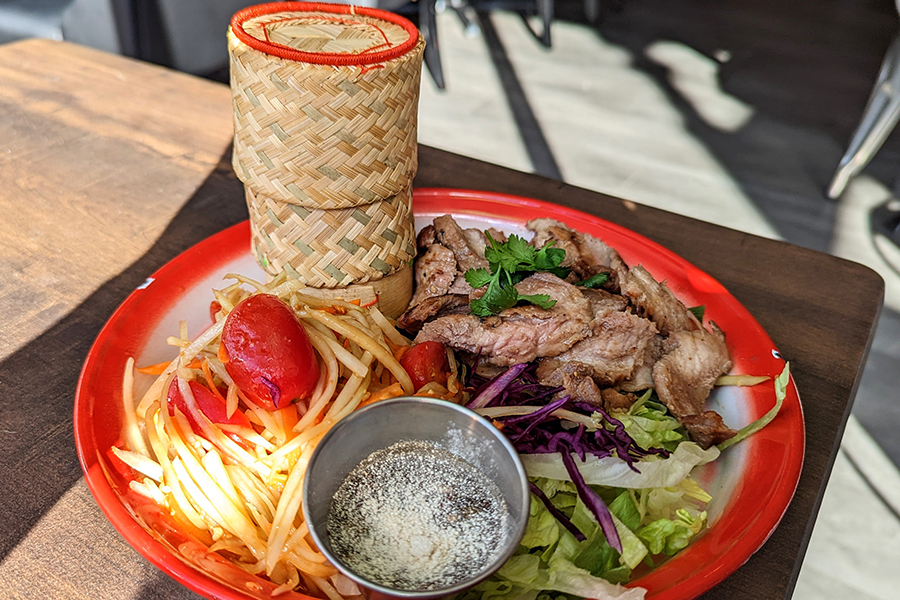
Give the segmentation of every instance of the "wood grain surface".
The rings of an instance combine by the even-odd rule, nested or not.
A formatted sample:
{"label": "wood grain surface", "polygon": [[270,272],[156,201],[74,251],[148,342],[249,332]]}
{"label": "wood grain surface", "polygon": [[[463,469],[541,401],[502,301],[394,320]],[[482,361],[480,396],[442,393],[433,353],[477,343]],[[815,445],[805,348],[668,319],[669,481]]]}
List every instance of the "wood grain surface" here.
{"label": "wood grain surface", "polygon": [[7,266],[0,274],[0,312],[8,316],[0,325],[0,359],[16,349],[18,342],[33,338],[76,306],[102,282],[114,276],[149,249],[178,210],[206,178],[231,143],[231,104],[227,87],[70,44],[47,41],[31,41],[0,47],[0,178],[3,182],[3,216],[0,220],[0,252]]}
{"label": "wood grain surface", "polygon": [[[148,565],[125,546],[86,495],[72,439],[72,400],[80,368],[96,334],[121,301],[154,270],[193,244],[247,216],[242,189],[230,167],[231,105],[227,87],[156,67],[59,42],[29,41],[0,47],[0,262],[0,435],[0,597],[89,598],[196,597]],[[718,279],[756,317],[791,363],[804,406],[807,431],[806,460],[797,493],[785,517],[768,542],[745,565],[704,598],[788,598],[793,589],[861,373],[881,305],[884,283],[872,270],[830,256],[716,226],[422,146],[416,186],[468,188],[516,194],[564,204],[628,227],[666,246]],[[88,539],[108,539],[100,548],[102,560],[81,550]]]}

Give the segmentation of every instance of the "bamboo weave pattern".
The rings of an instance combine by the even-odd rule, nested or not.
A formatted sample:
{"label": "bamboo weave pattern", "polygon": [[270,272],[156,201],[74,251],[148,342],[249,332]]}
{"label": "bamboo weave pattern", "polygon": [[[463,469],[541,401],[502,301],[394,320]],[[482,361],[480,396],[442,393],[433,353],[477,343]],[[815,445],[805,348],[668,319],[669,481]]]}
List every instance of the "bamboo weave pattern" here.
{"label": "bamboo weave pattern", "polygon": [[244,186],[250,214],[253,250],[259,262],[268,273],[275,275],[284,270],[313,287],[331,287],[376,281],[397,271],[415,256],[415,231],[410,188],[384,201],[343,209],[309,209],[300,205],[284,203],[253,192],[250,187]]}
{"label": "bamboo weave pattern", "polygon": [[[374,65],[352,66],[323,65],[286,60],[250,48],[229,31],[229,40],[235,137],[233,163],[237,176],[256,193],[287,203],[318,209],[343,208],[370,203],[396,195],[409,186],[417,168],[417,109],[424,40],[420,37],[414,49],[394,59]],[[387,44],[409,34],[397,25],[378,20],[378,30],[361,16],[335,24],[334,15],[313,13],[277,13],[268,17],[278,25],[264,29],[271,39],[305,51],[346,52],[356,53]],[[255,23],[244,28],[254,36],[262,29]]]}

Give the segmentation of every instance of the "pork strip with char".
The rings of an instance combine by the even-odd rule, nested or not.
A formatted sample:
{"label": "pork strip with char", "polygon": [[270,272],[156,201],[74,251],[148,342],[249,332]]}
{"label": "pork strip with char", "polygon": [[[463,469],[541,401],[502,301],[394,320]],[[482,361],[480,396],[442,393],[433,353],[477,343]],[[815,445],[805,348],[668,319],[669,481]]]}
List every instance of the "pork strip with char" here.
{"label": "pork strip with char", "polygon": [[582,256],[580,250],[580,234],[568,228],[564,223],[548,218],[533,219],[526,223],[526,228],[535,233],[531,242],[538,249],[552,242],[554,247],[565,250],[565,257],[559,266],[571,269],[577,273],[582,279],[596,272],[600,266],[592,256]]}
{"label": "pork strip with char", "polygon": [[466,241],[469,248],[477,255],[481,257],[485,257],[485,252],[488,242],[487,238],[484,232],[480,230],[472,228],[467,229],[462,229],[462,233]]}
{"label": "pork strip with char", "polygon": [[416,286],[414,294],[410,302],[410,306],[417,305],[427,298],[444,295],[448,293],[452,284],[457,276],[457,262],[452,251],[439,244],[431,244],[416,258],[414,271]]}
{"label": "pork strip with char", "polygon": [[553,359],[562,363],[573,362],[589,365],[592,369],[591,376],[600,387],[613,387],[631,378],[638,367],[642,365],[647,353],[648,345],[656,338],[657,330],[651,321],[626,312],[610,312],[595,317],[592,323],[591,335],[577,342],[568,350],[558,355]]}
{"label": "pork strip with char", "polygon": [[721,419],[712,418],[704,408],[705,402],[717,378],[732,367],[723,332],[712,323],[713,333],[703,328],[692,331],[680,331],[670,334],[665,342],[666,354],[655,363],[651,372],[658,397],[698,443],[710,443],[715,439],[728,439],[736,433],[725,426]]}
{"label": "pork strip with char", "polygon": [[417,235],[417,248],[420,250],[425,250],[428,246],[439,243],[433,223],[422,228]]}
{"label": "pork strip with char", "polygon": [[476,293],[476,291],[466,280],[463,272],[457,271],[456,276],[448,291],[449,294],[458,295],[463,295],[469,297],[470,300],[481,295],[483,292],[483,288],[481,293]]}
{"label": "pork strip with char", "polygon": [[538,382],[549,387],[562,387],[564,390],[554,395],[554,399],[567,395],[577,401],[583,402],[602,409],[608,413],[615,410],[626,410],[635,402],[636,398],[633,394],[624,393],[608,388],[600,389],[592,378],[593,370],[592,366],[576,362],[561,362],[554,358],[539,359],[536,374]]}
{"label": "pork strip with char", "polygon": [[625,392],[636,392],[655,387],[652,377],[652,369],[655,364],[665,353],[664,346],[665,338],[658,335],[648,343],[643,359],[637,363],[632,376],[616,385],[616,389]]}
{"label": "pork strip with char", "polygon": [[595,316],[600,316],[611,312],[622,312],[629,308],[629,303],[627,299],[620,295],[611,293],[602,289],[598,289],[580,288],[582,292],[589,301]]}
{"label": "pork strip with char", "polygon": [[635,372],[651,354],[647,349],[656,339],[657,329],[651,321],[627,312],[628,302],[624,297],[601,290],[582,289],[582,293],[590,303],[593,314],[591,335],[574,344],[569,350],[554,357],[543,359],[539,373],[550,373],[553,368],[562,369],[564,365],[574,365],[566,370],[567,388],[575,395],[575,388],[591,387],[586,383],[575,383],[577,376],[589,377],[599,388],[615,386],[621,382],[632,378]]}
{"label": "pork strip with char", "polygon": [[632,304],[637,308],[639,313],[652,320],[656,325],[660,333],[665,336],[678,331],[691,331],[702,329],[702,325],[681,301],[677,299],[664,283],[656,281],[644,267],[637,265],[629,269],[622,286],[622,294],[631,300]]}
{"label": "pork strip with char", "polygon": [[613,291],[618,291],[628,268],[616,250],[597,238],[573,230],[561,222],[552,219],[544,218],[531,220],[525,226],[535,233],[531,243],[536,247],[540,248],[552,241],[555,246],[566,251],[566,256],[560,266],[571,268],[581,281],[602,272],[609,272],[610,278],[604,287]]}
{"label": "pork strip with char", "polygon": [[557,302],[549,310],[532,305],[519,306],[504,310],[497,315],[483,319],[470,314],[444,316],[424,324],[416,338],[416,343],[432,340],[453,348],[477,354],[492,364],[506,366],[531,361],[535,358],[560,354],[590,333],[593,314],[589,302],[577,288],[549,273],[537,273],[517,284],[516,288],[521,295],[546,294]]}
{"label": "pork strip with char", "polygon": [[419,303],[407,309],[397,320],[397,326],[411,333],[418,332],[426,322],[443,316],[457,314],[468,314],[470,310],[470,299],[468,295],[446,294],[445,295],[426,298]]}
{"label": "pork strip with char", "polygon": [[700,413],[686,416],[679,421],[685,429],[689,432],[691,438],[704,448],[708,448],[713,445],[716,445],[729,439],[735,435],[736,431],[730,428],[725,425],[721,416],[714,411],[705,411]]}
{"label": "pork strip with char", "polygon": [[577,400],[599,407],[604,408],[603,394],[591,377],[593,370],[590,365],[574,362],[561,362],[552,357],[539,359],[536,377],[540,384],[550,387],[563,387],[563,391],[556,394],[553,399],[568,395]]}
{"label": "pork strip with char", "polygon": [[450,215],[444,215],[434,219],[435,235],[439,243],[451,250],[455,255],[460,271],[464,273],[470,269],[477,268],[488,268],[488,263],[484,256],[484,243],[473,245],[469,238],[474,234],[465,232]]}

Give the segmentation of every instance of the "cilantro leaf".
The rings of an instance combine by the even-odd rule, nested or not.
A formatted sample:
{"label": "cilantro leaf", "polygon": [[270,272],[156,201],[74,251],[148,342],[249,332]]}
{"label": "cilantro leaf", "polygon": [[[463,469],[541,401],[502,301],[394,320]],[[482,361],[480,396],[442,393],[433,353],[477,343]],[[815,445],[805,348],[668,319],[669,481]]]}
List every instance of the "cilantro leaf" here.
{"label": "cilantro leaf", "polygon": [[600,288],[608,280],[609,274],[608,272],[602,272],[594,275],[585,280],[580,282],[576,284],[587,288],[594,289]]}
{"label": "cilantro leaf", "polygon": [[482,268],[470,269],[464,274],[465,279],[473,288],[477,289],[489,284],[492,279],[491,273],[488,269]]}
{"label": "cilantro leaf", "polygon": [[536,252],[532,262],[537,270],[544,271],[551,271],[557,268],[565,258],[566,254],[565,250],[560,248],[552,247],[552,241]]}
{"label": "cilantro leaf", "polygon": [[549,309],[556,304],[556,300],[551,299],[547,294],[524,295],[518,294],[518,300],[527,302],[538,306],[545,309]]}
{"label": "cilantro leaf", "polygon": [[482,317],[488,317],[515,306],[519,299],[518,291],[513,286],[505,287],[499,286],[492,283],[486,292],[482,297],[471,301],[470,306],[473,314]]}
{"label": "cilantro leaf", "polygon": [[565,258],[565,250],[553,247],[551,242],[540,249],[536,248],[523,238],[512,233],[505,242],[496,242],[486,230],[488,244],[485,249],[485,256],[489,268],[470,269],[464,275],[467,282],[475,289],[488,286],[483,296],[472,301],[470,305],[473,314],[483,317],[490,316],[515,305],[520,302],[526,302],[545,308],[551,308],[555,303],[547,294],[519,295],[514,285],[534,273],[543,271],[552,273],[562,278],[567,276],[571,270],[559,266]]}
{"label": "cilantro leaf", "polygon": [[699,320],[702,324],[705,313],[705,305],[702,305],[693,307],[687,309],[697,318],[698,322]]}

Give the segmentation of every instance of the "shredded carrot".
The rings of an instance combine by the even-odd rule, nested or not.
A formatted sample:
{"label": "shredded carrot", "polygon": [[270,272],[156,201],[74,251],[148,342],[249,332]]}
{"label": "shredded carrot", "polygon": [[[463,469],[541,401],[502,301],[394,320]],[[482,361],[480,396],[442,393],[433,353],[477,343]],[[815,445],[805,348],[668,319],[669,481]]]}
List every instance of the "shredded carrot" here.
{"label": "shredded carrot", "polygon": [[221,400],[223,404],[227,404],[226,399],[222,395],[218,388],[214,383],[212,374],[209,367],[207,359],[202,359],[202,368],[208,388]]}
{"label": "shredded carrot", "polygon": [[273,416],[281,420],[281,424],[288,437],[294,437],[291,435],[294,426],[299,421],[296,405],[297,404],[293,403],[289,405],[273,412]]}
{"label": "shredded carrot", "polygon": [[358,298],[350,301],[348,302],[356,306],[360,306],[361,300]]}
{"label": "shredded carrot", "polygon": [[364,308],[369,308],[377,304],[378,300],[377,296],[376,295],[376,299],[369,302],[361,306]]}
{"label": "shredded carrot", "polygon": [[401,359],[409,349],[412,346],[396,346],[396,349],[394,351],[394,355],[397,360]]}
{"label": "shredded carrot", "polygon": [[401,383],[397,382],[391,385],[370,394],[369,397],[362,401],[357,408],[383,400],[404,395]]}
{"label": "shredded carrot", "polygon": [[[153,375],[161,375],[170,365],[172,361],[167,361],[135,369],[142,374]],[[186,367],[190,369],[196,369],[201,368],[201,360],[194,358]]]}
{"label": "shredded carrot", "polygon": [[159,375],[163,373],[172,361],[167,361],[135,369],[140,373],[150,375]]}
{"label": "shredded carrot", "polygon": [[217,355],[222,364],[226,364],[231,360],[223,344],[220,341],[219,347],[217,351]]}
{"label": "shredded carrot", "polygon": [[407,345],[399,345],[392,342],[389,338],[385,337],[384,341],[390,349],[392,353],[397,360],[400,360],[404,354],[408,351],[411,346]]}

